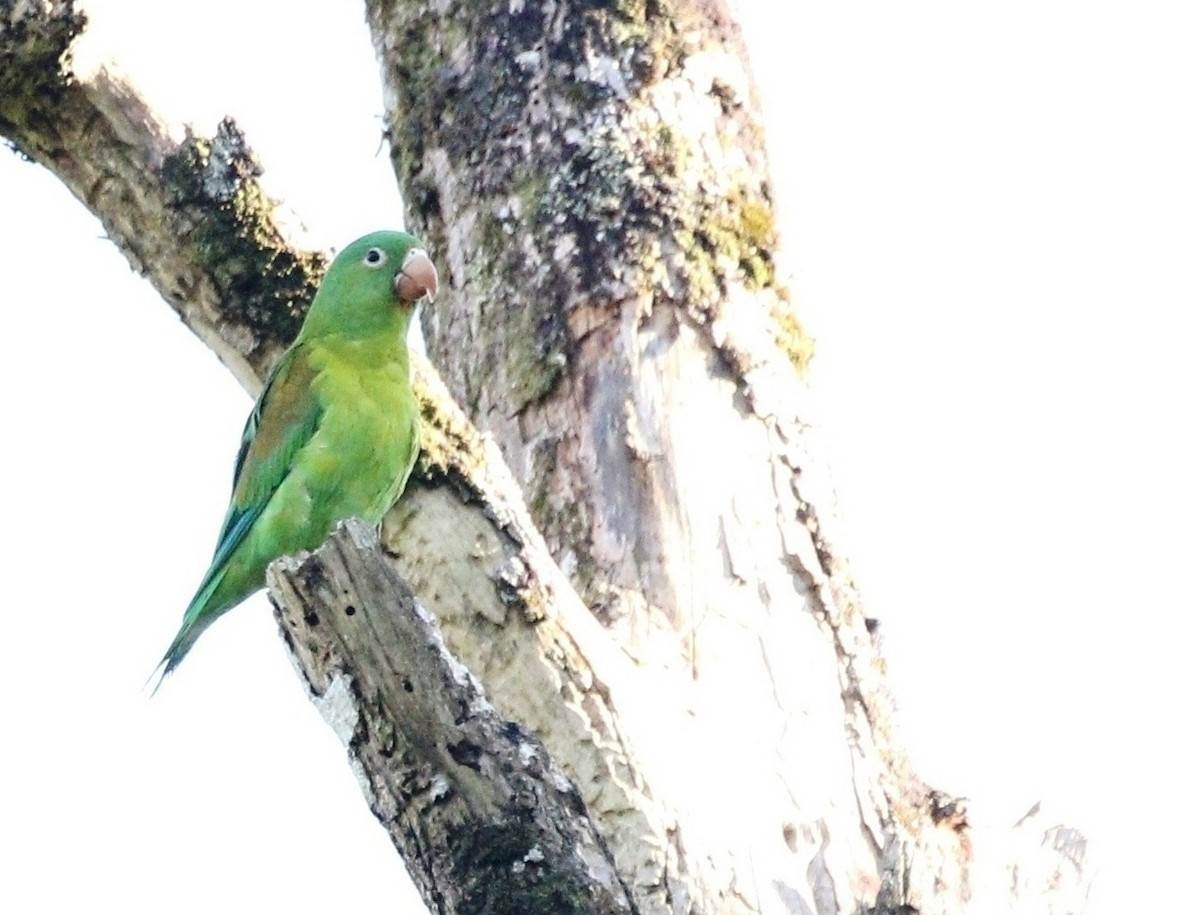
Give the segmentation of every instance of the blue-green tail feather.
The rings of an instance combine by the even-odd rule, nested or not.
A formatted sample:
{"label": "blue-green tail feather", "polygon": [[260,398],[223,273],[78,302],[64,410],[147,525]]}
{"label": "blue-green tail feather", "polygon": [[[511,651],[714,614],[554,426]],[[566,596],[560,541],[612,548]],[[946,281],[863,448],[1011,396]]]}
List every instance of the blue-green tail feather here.
{"label": "blue-green tail feather", "polygon": [[151,694],[155,694],[169,675],[177,668],[202,633],[221,613],[208,605],[224,575],[224,567],[219,569],[214,565],[206,575],[197,593],[186,610],[180,629],[161,660],[147,680],[147,685],[156,678]]}
{"label": "blue-green tail feather", "polygon": [[194,597],[185,612],[179,632],[146,683],[159,676],[151,694],[155,694],[163,682],[181,662],[201,634],[228,606],[211,606],[213,595],[224,577],[235,549],[243,542],[254,522],[262,512],[265,502],[260,502],[249,510],[240,510],[233,505],[227,514],[212,562]]}

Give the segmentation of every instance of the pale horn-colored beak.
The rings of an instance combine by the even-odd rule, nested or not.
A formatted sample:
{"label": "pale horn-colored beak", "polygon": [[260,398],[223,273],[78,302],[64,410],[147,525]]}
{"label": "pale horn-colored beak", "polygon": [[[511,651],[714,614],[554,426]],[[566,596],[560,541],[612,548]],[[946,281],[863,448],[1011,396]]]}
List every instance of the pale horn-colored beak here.
{"label": "pale horn-colored beak", "polygon": [[438,288],[438,274],[432,261],[423,249],[411,249],[394,281],[394,288],[399,300],[408,303],[414,302],[426,295],[432,299]]}

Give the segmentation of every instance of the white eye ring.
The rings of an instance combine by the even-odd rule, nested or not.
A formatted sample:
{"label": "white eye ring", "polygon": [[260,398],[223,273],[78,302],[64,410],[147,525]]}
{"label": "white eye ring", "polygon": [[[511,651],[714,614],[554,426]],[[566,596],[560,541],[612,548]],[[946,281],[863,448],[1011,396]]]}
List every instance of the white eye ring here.
{"label": "white eye ring", "polygon": [[387,255],[383,250],[377,247],[371,247],[364,257],[362,263],[368,267],[374,269],[382,267],[387,261]]}

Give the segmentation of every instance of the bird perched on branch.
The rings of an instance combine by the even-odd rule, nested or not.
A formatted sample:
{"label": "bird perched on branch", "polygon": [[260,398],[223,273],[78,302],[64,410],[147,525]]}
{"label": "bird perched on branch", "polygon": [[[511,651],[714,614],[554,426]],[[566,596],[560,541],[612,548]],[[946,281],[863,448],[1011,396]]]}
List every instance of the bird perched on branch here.
{"label": "bird perched on branch", "polygon": [[383,230],[357,239],[336,256],[320,285],[297,338],[274,367],[246,423],[235,465],[231,500],[210,566],[183,617],[181,628],[158,666],[163,679],[177,667],[200,635],[216,619],[265,585],[265,568],[277,557],[318,547],[339,521],[354,516],[376,525],[399,495],[412,469],[418,451],[418,415],[410,382],[406,335],[416,303],[437,291],[438,277],[433,263],[411,234]]}

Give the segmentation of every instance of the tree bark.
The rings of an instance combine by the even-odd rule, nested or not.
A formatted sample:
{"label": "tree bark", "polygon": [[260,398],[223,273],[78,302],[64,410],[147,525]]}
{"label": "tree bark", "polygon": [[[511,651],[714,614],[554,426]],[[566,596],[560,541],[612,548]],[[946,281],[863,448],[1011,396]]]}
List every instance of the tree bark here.
{"label": "tree bark", "polygon": [[[891,701],[882,681],[882,663],[834,535],[833,495],[815,443],[801,374],[808,347],[776,274],[774,215],[755,94],[736,27],[719,3],[471,3],[446,7],[383,0],[367,4],[394,116],[390,125],[398,174],[419,228],[450,263],[449,290],[425,315],[426,342],[454,396],[499,445],[555,557],[589,607],[643,670],[654,672],[662,721],[684,722],[660,782],[696,905],[722,911],[850,911],[873,902],[937,911],[965,900],[966,835],[940,814],[938,797],[914,775],[889,729]],[[702,780],[681,777],[697,759],[704,761]]]}
{"label": "tree bark", "polygon": [[380,551],[373,531],[354,520],[339,528],[316,554],[274,563],[268,575],[282,631],[327,721],[343,741],[372,809],[408,861],[423,864],[411,871],[423,896],[435,911],[547,913],[630,913],[634,908],[577,790],[537,740],[505,720],[486,702],[479,682],[447,650],[437,626]]}
{"label": "tree bark", "polygon": [[83,80],[70,71],[70,46],[86,21],[70,1],[41,2],[0,4],[0,132],[19,153],[45,166],[95,215],[135,271],[147,277],[188,326],[211,347],[244,387],[255,394],[274,360],[295,335],[325,265],[322,254],[294,251],[272,219],[273,206],[256,182],[261,169],[232,120],[224,122],[211,140],[167,126],[120,77],[104,69]]}
{"label": "tree bark", "polygon": [[[506,867],[503,892],[569,888],[549,898],[585,911],[703,912],[952,912],[1042,901],[1031,911],[1074,911],[1091,876],[1077,836],[1028,818],[1011,848],[977,861],[963,804],[921,783],[893,734],[882,660],[836,539],[832,492],[810,424],[809,398],[800,376],[808,347],[776,274],[773,212],[756,103],[735,27],[719,2],[422,4],[372,1],[367,11],[384,72],[396,169],[416,224],[448,267],[447,290],[424,326],[431,355],[449,382],[417,363],[425,430],[419,471],[382,529],[394,566],[436,618],[447,648],[477,677],[498,714],[456,715],[479,698],[442,652],[433,627],[371,548],[342,533],[323,552],[272,572],[282,631],[313,693],[347,736],[371,806],[391,832],[434,911],[488,911],[484,886]],[[323,260],[289,245],[255,179],[259,168],[235,125],[176,142],[128,86],[104,71],[81,81],[70,72],[69,45],[83,24],[70,2],[0,3],[0,131],[19,151],[49,168],[101,219],[114,242],[252,392],[297,325]],[[457,855],[477,833],[531,825],[530,797],[551,805],[519,842],[497,841],[495,857]],[[500,722],[510,719],[537,737],[574,783],[588,815],[571,820],[552,805],[575,802],[534,740]],[[429,662],[417,711],[400,683],[418,659]],[[360,593],[352,626],[331,580]],[[472,752],[456,759],[456,727]],[[379,641],[361,638],[368,619]]]}

